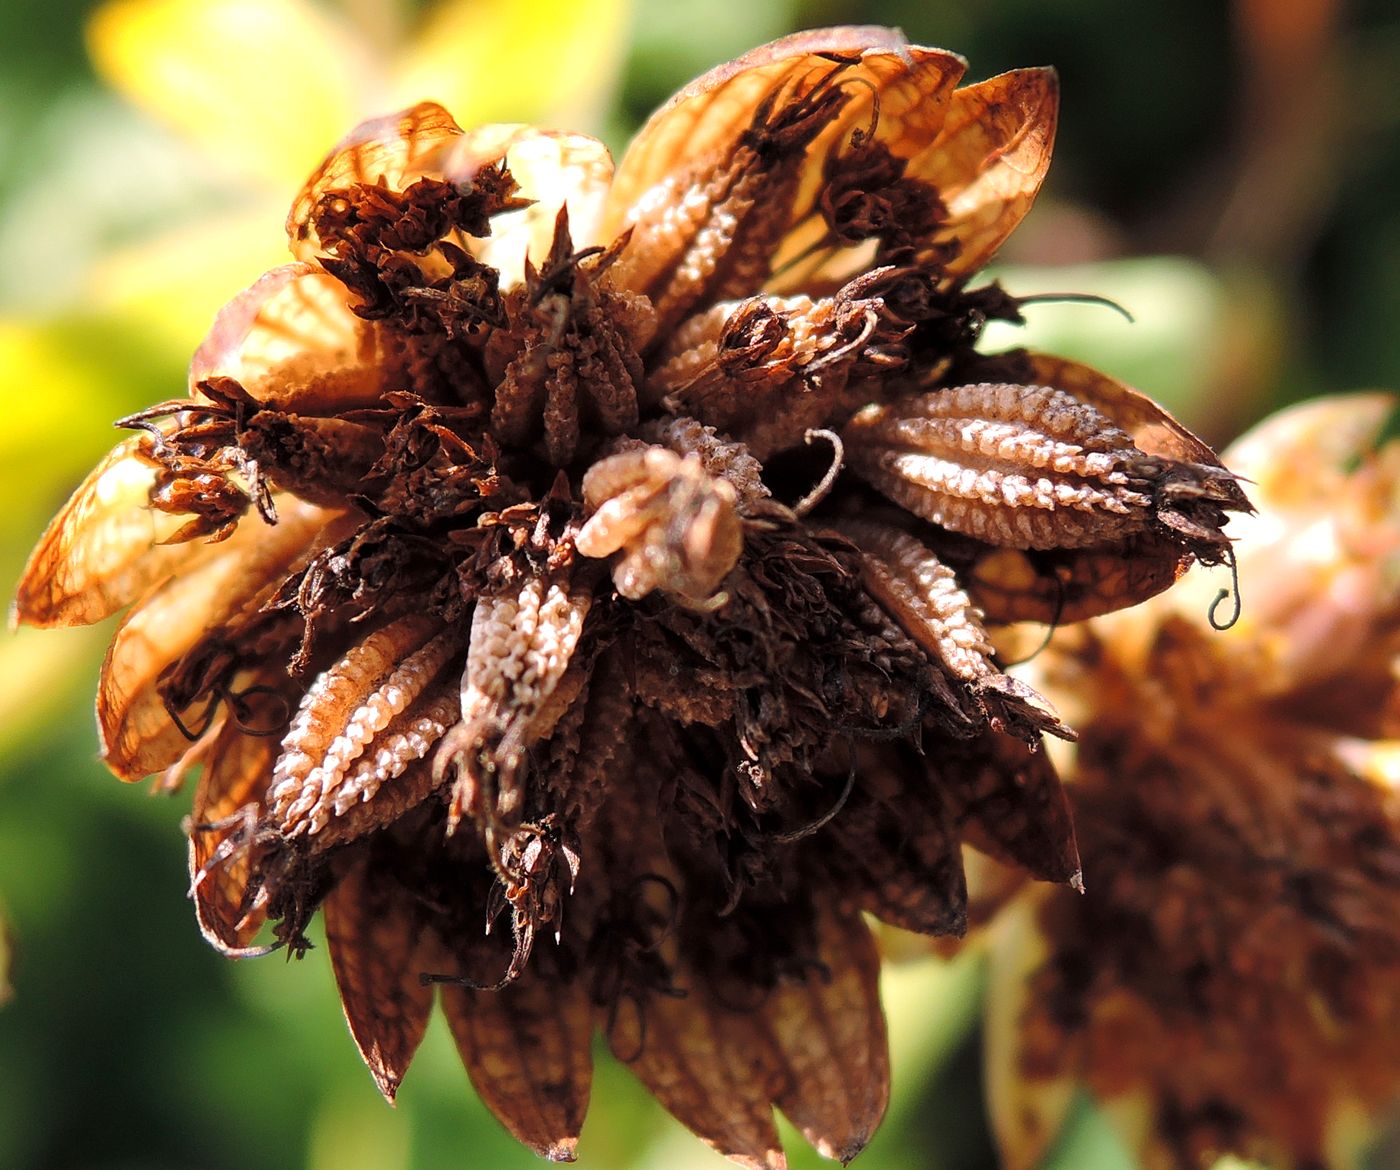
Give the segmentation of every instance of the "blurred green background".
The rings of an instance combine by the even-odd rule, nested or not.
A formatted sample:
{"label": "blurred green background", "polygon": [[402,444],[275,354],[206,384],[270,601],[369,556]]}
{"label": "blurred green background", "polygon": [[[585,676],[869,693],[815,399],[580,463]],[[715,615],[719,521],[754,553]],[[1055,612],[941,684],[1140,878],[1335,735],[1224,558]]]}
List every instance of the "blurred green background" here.
{"label": "blurred green background", "polygon": [[[999,273],[1014,292],[1096,292],[1123,303],[1137,323],[1090,305],[1035,305],[1029,331],[996,333],[991,345],[1034,343],[1102,366],[1161,399],[1218,443],[1280,403],[1318,393],[1400,382],[1400,16],[1386,0],[1184,0],[1168,7],[1115,0],[807,0],[414,3],[410,0],[208,2],[189,0],[6,0],[0,12],[0,583],[11,592],[28,548],[81,474],[114,440],[110,419],[183,391],[183,367],[217,306],[280,258],[282,214],[301,177],[356,119],[426,96],[444,100],[462,120],[536,120],[600,133],[618,150],[653,106],[702,70],[789,30],[836,22],[899,24],[913,40],[962,51],[976,79],[1019,65],[1056,64],[1064,91],[1056,161],[1037,209],[1003,252]],[[0,637],[0,904],[14,940],[13,997],[0,1012],[0,1168],[313,1168],[317,1170],[536,1166],[477,1105],[443,1028],[436,1023],[393,1111],[381,1104],[345,1030],[323,951],[300,963],[223,961],[199,939],[187,900],[181,818],[187,797],[153,798],[113,781],[98,764],[90,698],[108,628]],[[979,1090],[978,957],[950,964],[905,957],[886,974],[896,1082],[890,1119],[858,1165],[968,1170],[994,1167]],[[602,1054],[580,1164],[595,1168],[722,1166]],[[1055,1170],[1120,1170],[1131,1163],[1086,1100],[1052,1159]],[[796,1167],[823,1164],[789,1132]]]}

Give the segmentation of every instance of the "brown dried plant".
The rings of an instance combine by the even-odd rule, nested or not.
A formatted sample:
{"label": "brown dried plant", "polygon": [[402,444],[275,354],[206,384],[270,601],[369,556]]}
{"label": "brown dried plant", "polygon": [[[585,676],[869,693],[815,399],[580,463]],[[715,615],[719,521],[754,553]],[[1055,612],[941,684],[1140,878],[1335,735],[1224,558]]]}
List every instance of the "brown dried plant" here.
{"label": "brown dried plant", "polygon": [[232,956],[307,945],[303,930],[319,907],[351,1030],[384,1095],[393,1098],[438,998],[480,1096],[522,1142],[551,1158],[571,1158],[588,1099],[594,1028],[678,1119],[743,1165],[782,1166],[774,1104],[828,1157],[854,1157],[884,1113],[888,1071],[875,950],[862,912],[925,933],[964,929],[963,840],[1054,882],[1076,882],[1080,864],[1063,796],[1039,737],[1069,732],[1032,691],[1004,674],[983,622],[1074,620],[1144,600],[1197,561],[1226,558],[1225,515],[1248,504],[1212,452],[1141,395],[1092,370],[1036,354],[977,352],[984,322],[1021,319],[1014,296],[971,281],[1031,205],[1049,162],[1058,100],[1053,72],[1021,69],[959,90],[964,61],[877,28],[840,28],[788,37],[710,72],[653,115],[616,168],[599,142],[574,134],[504,125],[464,132],[432,103],[359,127],[331,154],[296,198],[287,226],[294,258],[226,307],[192,362],[189,394],[124,420],[137,430],[82,485],[33,553],[16,602],[18,620],[46,626],[97,620],[130,604],[104,665],[98,704],[105,762],[122,778],[199,773],[189,831],[192,892],[205,937]]}
{"label": "brown dried plant", "polygon": [[1374,1122],[1400,1101],[1400,444],[1380,438],[1395,399],[1373,394],[1317,401],[1269,419],[1225,454],[1232,468],[1249,479],[1260,510],[1239,535],[1243,618],[1225,633],[1205,628],[1207,580],[1060,634],[1036,661],[1037,678],[1081,730],[1069,792],[1085,853],[1086,897],[1065,898],[1027,888],[994,925],[992,992],[988,1003],[989,1103],[1008,1170],[1034,1170],[1054,1138],[1078,1084],[1095,1094],[1147,1170],[1204,1170],[1226,1153],[1256,1159],[1280,1170],[1337,1170],[1359,1167]]}

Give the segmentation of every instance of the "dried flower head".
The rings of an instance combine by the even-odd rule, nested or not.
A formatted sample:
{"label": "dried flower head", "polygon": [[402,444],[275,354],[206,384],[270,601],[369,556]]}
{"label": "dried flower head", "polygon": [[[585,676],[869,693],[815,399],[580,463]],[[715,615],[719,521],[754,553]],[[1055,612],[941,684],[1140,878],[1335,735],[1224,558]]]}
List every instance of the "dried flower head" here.
{"label": "dried flower head", "polygon": [[957,90],[963,60],[872,27],[794,35],[711,72],[649,120],[617,168],[592,138],[508,125],[465,132],[431,103],[360,127],[327,158],[295,200],[287,226],[295,261],[270,273],[224,309],[192,364],[189,395],[124,420],[139,431],[90,476],[39,544],[20,587],[18,618],[41,625],[93,621],[131,603],[104,666],[98,707],[105,760],[123,778],[200,769],[190,829],[192,892],[205,936],[230,955],[304,944],[303,928],[320,907],[351,1031],[385,1095],[393,1097],[438,997],[479,1094],[517,1137],[550,1158],[570,1158],[587,1103],[594,1027],[680,1121],[745,1165],[781,1166],[775,1104],[827,1155],[849,1160],[882,1117],[888,1072],[874,948],[861,912],[935,934],[964,928],[963,840],[1055,881],[1077,881],[1078,857],[1060,785],[1039,747],[1041,731],[1068,732],[1032,691],[1003,674],[983,621],[1074,619],[1143,600],[1197,561],[1226,556],[1225,513],[1248,505],[1212,452],[1137,393],[1083,367],[1023,353],[983,356],[974,348],[987,318],[1020,319],[1014,297],[969,282],[1030,206],[1048,164],[1057,106],[1053,73],[1025,69]]}
{"label": "dried flower head", "polygon": [[1066,899],[1027,891],[999,924],[990,1013],[991,1104],[1008,1168],[1032,1170],[1055,1135],[1076,1083],[1089,1086],[1137,1149],[1147,1170],[1198,1170],[1226,1152],[1297,1170],[1357,1166],[1369,1116],[1400,1099],[1400,540],[1400,444],[1375,445],[1394,400],[1373,395],[1320,401],[1275,416],[1226,453],[1231,466],[1254,483],[1260,514],[1244,529],[1238,569],[1246,602],[1241,620],[1225,633],[1204,628],[1205,600],[1193,584],[1138,609],[1061,632],[1039,661],[1040,679],[1081,729],[1070,797],[1085,854],[1087,897]]}

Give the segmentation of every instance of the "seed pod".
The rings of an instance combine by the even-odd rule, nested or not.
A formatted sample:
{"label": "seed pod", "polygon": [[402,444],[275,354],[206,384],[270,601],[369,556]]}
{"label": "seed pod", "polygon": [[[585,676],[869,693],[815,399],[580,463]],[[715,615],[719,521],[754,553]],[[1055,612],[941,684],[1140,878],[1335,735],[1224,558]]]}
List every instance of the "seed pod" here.
{"label": "seed pod", "polygon": [[459,775],[449,814],[453,826],[465,812],[492,823],[517,817],[524,799],[519,777],[527,749],[551,732],[582,686],[583,673],[568,671],[592,601],[588,589],[532,578],[516,591],[479,599],[473,615],[469,648],[460,688],[461,722],[444,737],[433,764],[439,777],[455,765]]}
{"label": "seed pod", "polygon": [[1028,685],[1003,673],[995,659],[995,649],[983,625],[983,615],[959,582],[955,571],[919,540],[885,524],[848,519],[836,526],[863,550],[863,578],[867,591],[898,623],[920,645],[952,675],[970,686],[999,727],[1032,727],[1071,739],[1074,733],[1060,721],[1043,698]]}
{"label": "seed pod", "polygon": [[1026,549],[1076,548],[1119,541],[1151,524],[1188,466],[1145,455],[1122,429],[1094,407],[1054,387],[983,383],[940,390],[897,405],[869,407],[854,418],[844,433],[850,465],[888,497],[926,520],[993,545]]}
{"label": "seed pod", "polygon": [[386,732],[391,738],[398,729],[397,718],[407,712],[461,645],[452,634],[435,629],[436,623],[428,617],[406,617],[369,636],[318,678],[308,692],[283,741],[283,751],[274,769],[267,800],[272,816],[286,836],[321,833],[337,813],[337,796],[343,786],[356,782],[347,776],[358,760],[377,751]]}
{"label": "seed pod", "polygon": [[995,650],[982,624],[981,617],[952,570],[918,540],[883,524],[849,520],[837,527],[863,550],[863,573],[867,590],[895,617],[901,627],[958,678],[970,683],[1000,674],[992,660]]}

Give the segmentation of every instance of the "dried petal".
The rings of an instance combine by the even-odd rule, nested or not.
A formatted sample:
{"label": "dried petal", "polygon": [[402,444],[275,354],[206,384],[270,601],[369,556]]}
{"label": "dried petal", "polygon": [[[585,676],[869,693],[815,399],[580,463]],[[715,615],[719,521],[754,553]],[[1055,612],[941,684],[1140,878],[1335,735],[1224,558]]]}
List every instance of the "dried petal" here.
{"label": "dried petal", "polygon": [[[173,763],[188,745],[187,735],[172,718],[158,684],[170,668],[211,632],[224,626],[260,598],[267,598],[296,561],[305,561],[316,549],[315,536],[329,521],[324,510],[283,497],[277,525],[245,524],[184,572],[148,594],[123,620],[106,655],[99,685],[97,710],[103,760],[121,779],[138,780]],[[206,696],[206,702],[217,703],[218,696]]]}
{"label": "dried petal", "polygon": [[780,982],[767,1001],[763,1012],[785,1075],[775,1102],[821,1154],[847,1164],[866,1146],[884,1114],[889,1094],[889,1069],[885,1023],[879,1000],[879,957],[869,931],[860,918],[823,909],[818,912],[816,956],[827,970],[808,978]]}
{"label": "dried petal", "polygon": [[482,1101],[516,1138],[542,1157],[559,1162],[572,1161],[588,1104],[592,1074],[591,1041],[593,1026],[593,1009],[581,981],[541,975],[532,968],[501,990],[476,991],[448,984],[442,988],[442,1005],[462,1060]]}
{"label": "dried petal", "polygon": [[323,905],[327,943],[349,1029],[382,1094],[392,1103],[411,1060],[423,1038],[434,999],[433,986],[423,984],[418,975],[428,967],[431,952],[425,944],[412,894],[401,886],[396,877],[365,857],[356,862],[342,877]]}

